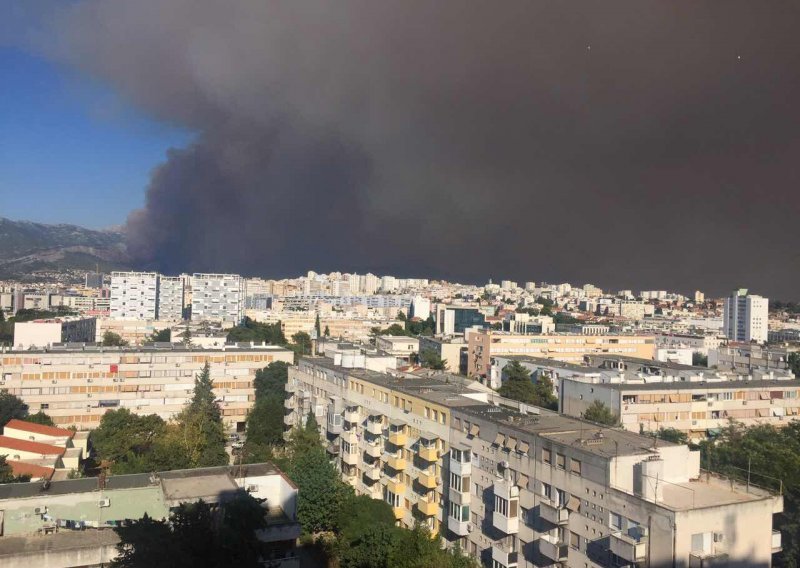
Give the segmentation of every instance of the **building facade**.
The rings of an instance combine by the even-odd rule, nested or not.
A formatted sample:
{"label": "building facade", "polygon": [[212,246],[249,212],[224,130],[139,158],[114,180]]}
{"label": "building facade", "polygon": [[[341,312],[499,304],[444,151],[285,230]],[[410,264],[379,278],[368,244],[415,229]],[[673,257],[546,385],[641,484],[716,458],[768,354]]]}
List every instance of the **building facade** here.
{"label": "building facade", "polygon": [[225,274],[207,274],[195,273],[192,277],[192,310],[191,319],[197,321],[209,320],[214,321],[224,321],[238,324],[243,319],[245,297],[243,280],[239,275]]}
{"label": "building facade", "polygon": [[511,355],[525,355],[541,358],[550,358],[570,362],[582,362],[585,356],[593,354],[614,354],[647,359],[652,359],[655,355],[653,335],[623,334],[593,335],[554,334],[524,335],[507,333],[490,330],[480,330],[468,333],[468,375],[475,377],[486,376],[490,371],[492,358],[496,356]]}
{"label": "building facade", "polygon": [[304,415],[313,412],[321,425],[330,457],[356,492],[388,502],[399,525],[410,527],[418,521],[442,536],[447,546],[457,546],[492,568],[556,566],[678,566],[770,566],[772,553],[780,549],[780,534],[772,530],[772,515],[782,510],[782,498],[752,486],[733,484],[714,475],[701,475],[698,452],[667,442],[654,447],[652,440],[623,430],[605,428],[539,409],[527,408],[523,411],[487,402],[488,394],[471,389],[468,384],[430,377],[410,378],[338,366],[326,358],[302,358],[298,367],[290,369],[285,423],[289,426],[302,423]]}
{"label": "building facade", "polygon": [[158,281],[159,277],[158,273],[136,272],[112,272],[111,281],[110,316],[116,319],[157,319],[158,313]]}
{"label": "building facade", "polygon": [[159,277],[158,300],[158,319],[162,320],[175,321],[182,320],[183,316],[184,298],[185,294],[184,289],[184,280],[181,276],[172,277],[162,276]]}
{"label": "building facade", "polygon": [[66,317],[15,323],[14,328],[14,347],[18,349],[45,348],[57,343],[74,342],[94,342],[96,335],[96,318],[72,318]]}
{"label": "building facade", "polygon": [[191,400],[196,376],[208,362],[226,428],[243,429],[246,416],[255,399],[254,380],[256,371],[275,361],[293,362],[293,353],[289,350],[274,346],[227,346],[217,349],[196,349],[174,344],[170,347],[116,348],[88,346],[32,351],[7,351],[0,354],[0,388],[20,397],[28,406],[31,413],[43,411],[61,428],[95,429],[108,409],[127,408],[136,414],[156,414],[166,420],[173,418]]}

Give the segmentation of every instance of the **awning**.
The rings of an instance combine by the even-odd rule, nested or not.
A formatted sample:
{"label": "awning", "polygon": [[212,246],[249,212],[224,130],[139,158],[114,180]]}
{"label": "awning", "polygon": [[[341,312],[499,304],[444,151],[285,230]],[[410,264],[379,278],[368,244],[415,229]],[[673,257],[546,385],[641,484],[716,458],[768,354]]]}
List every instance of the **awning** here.
{"label": "awning", "polygon": [[527,454],[529,451],[529,443],[523,440],[520,440],[519,444],[518,451],[523,454]]}
{"label": "awning", "polygon": [[765,392],[760,392],[759,395],[759,399],[764,400],[768,400],[769,398],[769,393]]}
{"label": "awning", "polygon": [[517,479],[517,485],[518,487],[526,489],[527,488],[529,479],[527,475],[520,473],[519,472]]}
{"label": "awning", "polygon": [[758,409],[757,411],[757,415],[760,417],[768,417],[769,415],[768,410],[764,409]]}
{"label": "awning", "polygon": [[506,441],[506,443],[505,447],[511,452],[515,451],[517,446],[517,441],[514,437],[509,436]]}
{"label": "awning", "polygon": [[470,430],[469,432],[471,436],[478,436],[480,432],[480,428],[478,424],[475,424],[471,425]]}
{"label": "awning", "polygon": [[494,445],[501,446],[503,445],[505,439],[505,435],[501,433],[498,433],[493,443]]}
{"label": "awning", "polygon": [[570,497],[566,505],[567,509],[573,512],[578,512],[580,507],[580,499],[574,496],[570,496]]}

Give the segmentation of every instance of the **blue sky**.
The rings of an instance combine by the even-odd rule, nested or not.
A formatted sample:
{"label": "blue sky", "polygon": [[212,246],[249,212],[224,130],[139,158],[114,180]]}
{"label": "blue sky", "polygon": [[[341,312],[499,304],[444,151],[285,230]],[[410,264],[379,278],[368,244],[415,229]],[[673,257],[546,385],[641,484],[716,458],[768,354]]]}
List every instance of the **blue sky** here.
{"label": "blue sky", "polygon": [[50,62],[16,49],[0,47],[0,216],[51,223],[66,222],[94,228],[100,228],[123,223],[131,210],[142,205],[150,171],[163,160],[167,148],[187,145],[192,133],[153,121],[127,105],[106,88]]}

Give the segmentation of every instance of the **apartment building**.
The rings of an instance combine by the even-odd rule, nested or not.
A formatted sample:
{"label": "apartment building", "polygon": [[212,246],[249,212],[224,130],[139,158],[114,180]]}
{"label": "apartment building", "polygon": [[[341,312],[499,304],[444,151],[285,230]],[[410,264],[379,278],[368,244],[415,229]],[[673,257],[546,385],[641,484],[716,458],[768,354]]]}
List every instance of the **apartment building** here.
{"label": "apartment building", "polygon": [[299,559],[294,545],[301,532],[296,513],[297,488],[283,473],[270,463],[229,467],[225,466],[127,475],[115,475],[104,479],[92,478],[24,484],[0,485],[0,554],[0,564],[5,568],[83,568],[89,566],[105,566],[118,556],[119,537],[114,528],[129,519],[139,519],[146,515],[153,519],[168,518],[171,511],[182,503],[192,503],[201,499],[214,507],[224,507],[227,500],[244,491],[261,500],[267,525],[255,535],[264,545],[265,565],[277,568],[299,568]]}
{"label": "apartment building", "polygon": [[191,320],[196,321],[210,320],[215,321],[223,321],[238,324],[243,319],[245,298],[244,281],[239,275],[227,274],[213,274],[195,273],[192,277],[192,307]]}
{"label": "apartment building", "polygon": [[436,335],[447,335],[462,334],[468,329],[476,326],[483,327],[486,323],[485,316],[477,308],[446,305],[440,305],[436,307]]}
{"label": "apartment building", "polygon": [[183,310],[185,297],[184,280],[181,276],[169,277],[163,275],[159,277],[158,300],[158,320],[178,321],[183,319]]}
{"label": "apartment building", "polygon": [[420,346],[419,338],[403,336],[378,336],[376,339],[376,345],[377,349],[395,357],[400,361],[404,363],[412,362],[412,357],[419,354]]}
{"label": "apartment building", "polygon": [[659,443],[624,430],[606,428],[540,409],[526,408],[522,411],[488,402],[493,395],[472,389],[468,383],[433,377],[397,376],[335,365],[330,359],[308,357],[289,373],[286,426],[302,423],[304,415],[313,412],[321,425],[330,457],[356,492],[389,502],[399,525],[410,526],[419,521],[441,535],[448,546],[457,546],[492,568],[551,566],[597,567],[602,566],[770,566],[772,554],[780,549],[780,534],[772,530],[772,516],[782,511],[782,497],[700,471],[699,453],[679,444]]}
{"label": "apartment building", "polygon": [[255,395],[253,382],[256,371],[275,361],[293,362],[293,353],[289,350],[272,345],[234,346],[229,345],[215,349],[201,349],[174,344],[168,347],[117,348],[92,346],[69,346],[43,350],[21,351],[3,351],[0,355],[0,388],[21,398],[32,412],[44,411],[62,428],[92,429],[98,426],[102,417],[109,409],[126,408],[138,414],[156,414],[167,420],[173,418],[192,397],[195,377],[208,362],[225,424],[230,428],[243,429],[247,413],[252,406]]}
{"label": "apartment building", "polygon": [[74,342],[94,342],[96,335],[96,318],[65,317],[61,318],[42,319],[25,322],[14,323],[14,345],[16,349],[45,348],[57,343]]}
{"label": "apartment building", "polygon": [[747,373],[753,370],[783,370],[788,369],[788,358],[791,352],[800,351],[800,346],[763,346],[750,343],[733,343],[709,351],[708,365],[723,370],[729,370]]}
{"label": "apartment building", "polygon": [[461,336],[448,336],[436,337],[420,336],[419,341],[419,345],[420,353],[426,350],[430,350],[437,354],[445,363],[445,370],[454,373],[466,374],[467,348],[466,340]]}
{"label": "apartment building", "polygon": [[589,335],[559,334],[522,335],[490,330],[479,330],[467,334],[468,348],[468,375],[474,377],[486,376],[490,371],[492,358],[497,356],[516,355],[528,355],[533,357],[557,359],[563,361],[580,363],[587,354],[615,354],[648,359],[652,359],[655,353],[654,346],[654,339],[653,335],[627,334]]}
{"label": "apartment building", "polygon": [[72,430],[53,427],[16,419],[12,419],[5,424],[0,441],[0,456],[5,456],[15,475],[31,475],[31,482],[55,479],[66,479],[70,472],[78,470],[82,459],[87,451],[88,432],[76,432]]}
{"label": "apartment building", "polygon": [[768,338],[768,313],[769,299],[760,296],[748,294],[748,289],[740,289],[734,291],[725,301],[723,316],[723,328],[727,337],[732,341],[765,343]]}
{"label": "apartment building", "polygon": [[693,352],[708,356],[710,350],[718,348],[727,342],[726,338],[718,334],[703,334],[681,333],[662,332],[656,333],[655,338],[656,347],[663,349],[689,349]]}
{"label": "apartment building", "polygon": [[110,317],[117,319],[158,319],[158,286],[159,274],[152,272],[111,272],[111,282]]}

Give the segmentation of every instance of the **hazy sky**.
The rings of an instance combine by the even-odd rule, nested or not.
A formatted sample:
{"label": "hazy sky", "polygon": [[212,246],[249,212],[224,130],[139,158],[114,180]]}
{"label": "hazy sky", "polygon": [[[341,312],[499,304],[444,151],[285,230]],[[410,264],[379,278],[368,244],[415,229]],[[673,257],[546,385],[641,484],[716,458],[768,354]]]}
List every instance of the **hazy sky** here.
{"label": "hazy sky", "polygon": [[[237,271],[274,277],[313,268],[390,272],[482,281],[486,278],[588,281],[610,287],[694,289],[717,293],[742,285],[774,297],[800,298],[800,4],[796,2],[460,2],[80,0],[66,3],[35,2],[19,13],[8,43],[50,63],[14,54],[29,81],[28,66],[55,66],[106,93],[125,120],[106,120],[90,96],[68,113],[75,122],[64,122],[58,109],[70,88],[44,73],[57,84],[37,103],[34,85],[16,87],[0,112],[13,119],[16,107],[36,112],[36,104],[56,104],[53,122],[38,135],[55,148],[68,147],[57,162],[40,172],[41,161],[22,161],[11,181],[77,197],[97,191],[109,218],[127,217],[130,250],[144,266],[174,272],[180,270]],[[64,220],[81,220],[74,209],[63,209]]]}

